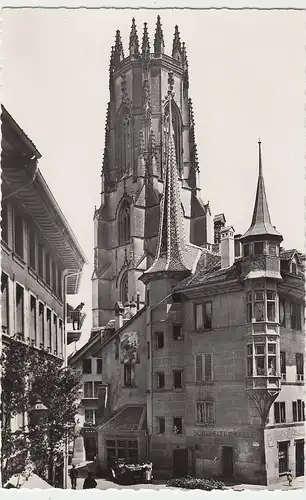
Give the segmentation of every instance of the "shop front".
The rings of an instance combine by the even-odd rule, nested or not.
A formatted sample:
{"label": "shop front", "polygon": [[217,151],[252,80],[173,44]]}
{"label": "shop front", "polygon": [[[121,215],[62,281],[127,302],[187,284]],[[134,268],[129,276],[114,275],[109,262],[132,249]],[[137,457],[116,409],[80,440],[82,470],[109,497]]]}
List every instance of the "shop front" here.
{"label": "shop front", "polygon": [[293,477],[299,477],[304,475],[304,457],[305,435],[305,427],[303,422],[292,425],[285,424],[281,427],[268,427],[265,431],[265,441],[267,472],[267,478],[268,484],[273,484],[284,480],[289,469],[291,470]]}
{"label": "shop front", "polygon": [[146,409],[144,405],[130,405],[118,410],[109,420],[98,428],[98,455],[99,467],[104,475],[105,474],[118,458],[131,463],[142,463],[146,458],[147,453],[146,420]]}

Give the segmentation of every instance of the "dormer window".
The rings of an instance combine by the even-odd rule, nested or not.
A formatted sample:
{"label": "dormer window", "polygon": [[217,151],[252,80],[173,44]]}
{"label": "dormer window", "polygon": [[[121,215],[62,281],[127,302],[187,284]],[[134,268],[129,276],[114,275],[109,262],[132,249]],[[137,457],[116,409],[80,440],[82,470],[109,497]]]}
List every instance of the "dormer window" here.
{"label": "dormer window", "polygon": [[264,247],[263,242],[254,242],[253,251],[254,255],[262,255],[263,253],[263,251]]}
{"label": "dormer window", "polygon": [[291,273],[297,275],[297,264],[294,262],[292,262],[291,265]]}

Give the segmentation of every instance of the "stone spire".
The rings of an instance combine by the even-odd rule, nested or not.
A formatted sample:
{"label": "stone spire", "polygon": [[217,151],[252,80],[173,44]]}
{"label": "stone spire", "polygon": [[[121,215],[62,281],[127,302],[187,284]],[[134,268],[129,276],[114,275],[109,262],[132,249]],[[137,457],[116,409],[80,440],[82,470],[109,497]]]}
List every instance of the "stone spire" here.
{"label": "stone spire", "polygon": [[139,43],[136,25],[135,20],[135,19],[133,16],[131,30],[130,34],[129,47],[129,51],[131,56],[138,56],[139,54]]}
{"label": "stone spire", "polygon": [[123,44],[122,43],[120,32],[118,29],[116,32],[113,60],[115,68],[124,58]]}
{"label": "stone spire", "polygon": [[198,158],[197,145],[195,141],[195,125],[192,100],[189,97],[189,135],[190,157],[190,161],[192,169],[196,171],[199,171],[199,163]]}
{"label": "stone spire", "polygon": [[160,222],[156,256],[152,265],[141,277],[142,281],[146,282],[152,279],[161,279],[166,277],[174,277],[179,276],[181,280],[190,273],[190,269],[186,265],[184,256],[185,252],[185,245],[183,227],[183,217],[181,205],[174,139],[173,135],[172,118],[172,104],[174,80],[172,73],[169,73],[169,77],[168,81],[169,85],[168,95],[169,109],[169,120],[167,134],[166,155],[166,162],[163,194],[161,203]]}
{"label": "stone spire", "polygon": [[154,53],[156,54],[165,52],[164,51],[164,40],[163,33],[161,25],[160,17],[158,14],[157,19],[156,28],[154,42]]}
{"label": "stone spire", "polygon": [[258,143],[259,149],[259,171],[258,178],[257,189],[252,220],[249,228],[246,232],[241,238],[241,240],[250,239],[261,236],[266,237],[270,236],[275,237],[282,241],[282,236],[275,228],[271,223],[271,220],[268,205],[263,175],[262,162],[261,142],[260,139]]}
{"label": "stone spire", "polygon": [[181,60],[182,47],[181,46],[180,36],[177,24],[175,27],[175,31],[174,35],[172,53],[172,57],[177,60]]}
{"label": "stone spire", "polygon": [[182,62],[184,71],[183,78],[183,86],[185,94],[188,91],[189,87],[189,79],[188,62],[186,49],[185,42],[183,42],[182,45]]}
{"label": "stone spire", "polygon": [[104,174],[104,178],[109,166],[109,150],[110,130],[110,103],[109,101],[107,108],[106,120],[105,129],[105,143],[103,157],[103,164],[102,171]]}
{"label": "stone spire", "polygon": [[114,54],[115,48],[113,47],[115,46],[111,47],[111,52],[109,68],[109,88],[111,101],[113,99],[114,93],[114,80],[113,76],[114,70]]}
{"label": "stone spire", "polygon": [[150,47],[149,36],[147,27],[147,23],[145,21],[144,26],[142,44],[142,55],[145,59],[146,58],[149,56],[150,52]]}

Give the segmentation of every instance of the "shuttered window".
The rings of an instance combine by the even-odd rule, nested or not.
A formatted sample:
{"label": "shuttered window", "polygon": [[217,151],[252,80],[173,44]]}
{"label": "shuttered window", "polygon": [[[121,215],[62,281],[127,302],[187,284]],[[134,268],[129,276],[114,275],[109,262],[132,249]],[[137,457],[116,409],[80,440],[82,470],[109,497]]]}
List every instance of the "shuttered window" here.
{"label": "shuttered window", "polygon": [[204,354],[199,354],[195,355],[195,378],[196,382],[212,382],[213,378],[212,355],[211,353],[202,353]]}

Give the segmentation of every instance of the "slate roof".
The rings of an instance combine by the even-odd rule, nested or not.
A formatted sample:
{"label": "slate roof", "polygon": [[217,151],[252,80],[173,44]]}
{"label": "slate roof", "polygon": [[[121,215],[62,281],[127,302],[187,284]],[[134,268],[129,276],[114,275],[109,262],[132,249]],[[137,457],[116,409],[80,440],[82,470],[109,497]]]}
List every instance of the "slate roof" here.
{"label": "slate roof", "polygon": [[111,434],[115,432],[126,433],[130,432],[134,432],[146,429],[146,405],[130,405],[132,406],[127,406],[119,410],[105,423],[100,426],[104,433]]}
{"label": "slate roof", "polygon": [[235,263],[229,268],[225,268],[221,269],[221,258],[219,255],[213,254],[203,251],[196,268],[195,273],[184,280],[178,284],[175,290],[182,290],[182,289],[211,282],[222,282],[228,279],[234,279],[238,277],[237,263]]}

